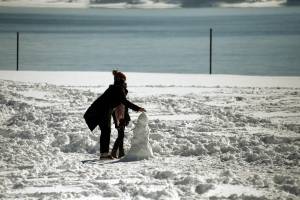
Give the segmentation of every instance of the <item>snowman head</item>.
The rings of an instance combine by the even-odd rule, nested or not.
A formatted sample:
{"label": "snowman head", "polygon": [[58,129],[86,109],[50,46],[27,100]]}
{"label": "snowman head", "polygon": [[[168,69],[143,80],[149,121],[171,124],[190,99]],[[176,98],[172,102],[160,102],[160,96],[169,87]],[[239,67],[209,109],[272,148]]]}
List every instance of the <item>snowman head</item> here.
{"label": "snowman head", "polygon": [[137,123],[140,124],[147,125],[148,123],[148,117],[147,116],[144,112],[140,114],[137,120]]}

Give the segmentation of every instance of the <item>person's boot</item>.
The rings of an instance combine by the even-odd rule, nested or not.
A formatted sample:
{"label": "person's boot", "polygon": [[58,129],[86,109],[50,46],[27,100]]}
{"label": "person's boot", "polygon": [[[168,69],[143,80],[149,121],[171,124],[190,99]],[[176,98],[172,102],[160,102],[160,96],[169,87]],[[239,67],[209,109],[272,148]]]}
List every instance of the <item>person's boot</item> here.
{"label": "person's boot", "polygon": [[100,160],[111,160],[115,158],[113,157],[111,157],[113,156],[107,153],[101,153],[100,156]]}
{"label": "person's boot", "polygon": [[114,158],[118,158],[117,155],[117,150],[113,149],[111,152],[111,156]]}
{"label": "person's boot", "polygon": [[120,158],[124,157],[125,154],[124,149],[119,149],[119,154],[118,158]]}

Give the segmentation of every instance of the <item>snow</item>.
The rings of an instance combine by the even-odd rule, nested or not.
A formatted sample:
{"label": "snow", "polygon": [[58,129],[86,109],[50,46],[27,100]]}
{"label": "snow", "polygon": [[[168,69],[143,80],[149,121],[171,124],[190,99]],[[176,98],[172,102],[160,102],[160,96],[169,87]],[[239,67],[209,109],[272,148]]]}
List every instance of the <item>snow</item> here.
{"label": "snow", "polygon": [[95,8],[108,8],[125,9],[162,9],[179,8],[180,6],[180,4],[175,4],[162,2],[158,2],[150,0],[141,0],[137,2],[139,3],[130,3],[126,2],[118,3],[104,3],[90,4],[90,6],[88,7]]}
{"label": "snow", "polygon": [[[159,9],[174,8],[178,8],[182,5],[177,1],[164,1],[144,0],[126,1],[126,0],[115,3],[92,3],[88,0],[0,0],[0,6],[19,7],[39,7],[72,8],[85,8],[89,7],[94,8],[107,8],[126,9],[130,8],[137,9]],[[252,7],[256,8],[263,7],[279,7],[286,4],[287,0],[247,0],[243,2],[233,3],[235,2],[225,3],[221,1],[219,3],[218,1],[213,4],[215,6],[222,7],[245,8]]]}
{"label": "snow", "polygon": [[260,1],[250,1],[246,2],[232,3],[218,3],[218,6],[228,8],[226,7],[235,8],[253,8],[270,7],[280,7],[288,2],[286,1],[288,0],[262,0]]}
{"label": "snow", "polygon": [[11,7],[44,7],[63,8],[87,8],[89,5],[89,0],[8,0],[10,1],[5,0],[1,0],[0,2],[0,6]]}
{"label": "snow", "polygon": [[[296,88],[300,87],[300,77],[296,76],[286,76],[288,77],[280,76],[250,76],[228,75],[215,75],[193,74],[175,74],[143,73],[127,73],[128,82],[131,86],[140,87],[143,91],[145,86],[149,89],[154,86],[155,87],[151,92],[145,91],[149,96],[154,91],[163,93],[174,92],[174,90],[164,91],[171,87],[177,86],[176,91],[184,91],[188,89],[187,93],[200,87],[202,91],[204,86],[208,89],[207,87],[238,87],[296,87]],[[39,83],[44,83],[68,86],[100,86],[105,87],[111,83],[111,72],[62,72],[52,71],[47,73],[39,71],[1,71],[0,75],[0,79],[24,82]]]}
{"label": "snow", "polygon": [[[300,134],[300,77],[277,77],[220,75],[126,73],[128,79],[129,99],[147,110],[145,114],[130,112],[132,121],[125,131],[125,151],[128,156],[133,154],[134,162],[100,162],[83,164],[79,161],[99,158],[99,140],[100,130],[89,131],[83,119],[83,114],[88,107],[107,87],[114,80],[110,72],[62,72],[0,71],[0,199],[7,199],[295,199],[299,199],[300,191],[299,162]],[[139,159],[137,149],[148,150],[142,154],[146,159]],[[112,146],[118,132],[113,128],[111,142]]]}
{"label": "snow", "polygon": [[178,4],[167,3],[161,2],[156,2],[149,0],[140,0],[135,3],[122,2],[120,3],[99,3],[95,4],[89,2],[91,1],[87,0],[8,0],[0,0],[0,6],[13,7],[43,7],[66,8],[105,8],[128,9],[130,8],[135,9],[163,9],[174,8],[178,8],[181,6]]}

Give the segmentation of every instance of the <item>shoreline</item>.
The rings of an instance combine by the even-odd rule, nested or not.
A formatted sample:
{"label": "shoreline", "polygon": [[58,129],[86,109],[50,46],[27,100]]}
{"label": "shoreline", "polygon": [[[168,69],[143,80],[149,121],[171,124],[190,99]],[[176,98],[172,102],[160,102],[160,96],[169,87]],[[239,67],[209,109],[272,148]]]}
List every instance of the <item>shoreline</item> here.
{"label": "shoreline", "polygon": [[[300,76],[255,76],[243,75],[205,74],[183,74],[161,73],[150,73],[128,72],[124,72],[128,78],[128,84],[132,85],[147,86],[176,86],[187,87],[185,86],[194,87],[229,87],[285,87],[300,88]],[[9,71],[3,70],[0,74],[0,80],[35,83],[45,83],[59,85],[84,86],[93,86],[110,84],[112,80],[111,72],[97,72],[75,71]]]}
{"label": "shoreline", "polygon": [[234,8],[241,9],[248,8],[252,9],[261,8],[271,8],[294,7],[299,7],[300,5],[290,5],[283,1],[277,2],[257,2],[251,3],[247,2],[235,3],[223,3],[221,2],[210,5],[195,6],[195,7],[188,6],[184,6],[179,3],[178,4],[170,3],[158,2],[156,3],[151,1],[147,1],[143,3],[138,3],[134,4],[128,3],[126,1],[118,3],[99,3],[79,2],[75,2],[70,3],[66,2],[43,2],[21,1],[10,2],[0,1],[0,7],[13,8],[19,7],[20,8],[66,8],[99,9],[143,9],[141,10],[148,9],[184,9],[215,8]]}

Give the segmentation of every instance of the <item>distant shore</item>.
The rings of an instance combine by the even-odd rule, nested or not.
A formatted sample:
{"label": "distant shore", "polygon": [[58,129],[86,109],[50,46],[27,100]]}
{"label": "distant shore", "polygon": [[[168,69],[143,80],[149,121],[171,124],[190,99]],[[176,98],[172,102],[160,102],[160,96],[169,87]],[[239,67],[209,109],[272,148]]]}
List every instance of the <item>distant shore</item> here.
{"label": "distant shore", "polygon": [[55,2],[41,1],[31,1],[27,0],[23,1],[19,0],[13,1],[5,1],[1,0],[0,3],[0,7],[35,7],[40,8],[44,7],[55,8],[98,8],[121,9],[161,9],[184,8],[198,8],[205,7],[203,8],[212,7],[237,8],[250,8],[271,7],[294,6],[299,6],[299,3],[284,1],[286,0],[272,1],[266,1],[258,2],[260,1],[248,2],[239,2],[237,3],[233,2],[227,3],[215,1],[188,3],[183,2],[181,3],[173,3],[155,2],[150,0],[137,3],[131,3],[126,1],[114,3],[95,3],[82,0],[82,1],[75,2],[53,1]]}
{"label": "distant shore", "polygon": [[[300,76],[255,76],[233,75],[221,75],[193,74],[181,74],[159,73],[145,73],[125,72],[128,77],[128,82],[130,85],[147,86],[158,86],[165,85],[163,86],[198,87],[213,87],[217,86],[240,87],[287,87],[300,88]],[[60,85],[87,86],[109,85],[112,81],[112,77],[111,72],[83,72],[77,71],[73,72],[63,71],[60,72],[56,71],[1,71],[0,76],[0,80],[7,80],[23,82],[40,83],[46,83]]]}

